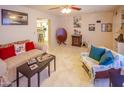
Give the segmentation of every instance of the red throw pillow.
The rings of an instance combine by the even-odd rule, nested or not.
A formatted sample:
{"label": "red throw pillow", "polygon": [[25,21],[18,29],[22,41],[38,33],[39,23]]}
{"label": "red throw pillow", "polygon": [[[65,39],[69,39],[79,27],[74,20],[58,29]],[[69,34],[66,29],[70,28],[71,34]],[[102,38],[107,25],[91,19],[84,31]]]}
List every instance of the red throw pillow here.
{"label": "red throw pillow", "polygon": [[32,42],[27,42],[25,48],[26,46],[26,51],[28,51],[34,49],[35,49],[34,43]]}
{"label": "red throw pillow", "polygon": [[5,48],[0,48],[0,58],[4,60],[8,58],[16,55],[15,52],[14,45],[10,46],[9,46]]}

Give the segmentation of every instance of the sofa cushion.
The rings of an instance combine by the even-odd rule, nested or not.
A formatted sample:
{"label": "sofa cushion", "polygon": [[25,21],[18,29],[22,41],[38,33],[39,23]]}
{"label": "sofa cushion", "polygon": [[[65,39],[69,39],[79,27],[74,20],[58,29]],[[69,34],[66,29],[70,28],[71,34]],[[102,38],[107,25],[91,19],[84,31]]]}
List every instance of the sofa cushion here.
{"label": "sofa cushion", "polygon": [[101,48],[96,48],[98,47],[91,46],[91,48],[89,56],[90,57],[98,61],[100,61],[101,57],[105,52],[105,49]]}
{"label": "sofa cushion", "polygon": [[6,67],[7,67],[5,62],[1,59],[0,60],[0,76],[6,75],[4,74],[7,72],[6,69],[7,71]]}
{"label": "sofa cushion", "polygon": [[100,65],[108,65],[113,63],[114,59],[113,55],[111,51],[106,51],[102,57],[101,57],[100,61]]}
{"label": "sofa cushion", "polygon": [[8,63],[7,64],[8,68],[17,67],[22,64],[24,63],[29,59],[37,56],[44,53],[43,52],[43,51],[37,49],[33,49],[33,50],[22,53],[19,55],[12,57],[9,58],[4,61]]}
{"label": "sofa cushion", "polygon": [[25,48],[26,46],[26,51],[28,51],[34,49],[35,49],[34,43],[32,42],[27,42]]}
{"label": "sofa cushion", "polygon": [[9,46],[5,48],[0,48],[0,58],[4,60],[8,58],[16,55],[15,52],[14,45],[10,46]]}

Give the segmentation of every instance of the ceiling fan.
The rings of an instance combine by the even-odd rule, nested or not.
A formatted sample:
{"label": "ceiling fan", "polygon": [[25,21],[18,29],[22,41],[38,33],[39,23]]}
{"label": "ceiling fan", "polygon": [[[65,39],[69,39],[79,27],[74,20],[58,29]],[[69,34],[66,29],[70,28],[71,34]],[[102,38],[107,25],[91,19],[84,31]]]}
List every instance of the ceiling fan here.
{"label": "ceiling fan", "polygon": [[62,13],[66,13],[67,14],[71,12],[71,10],[73,10],[80,11],[81,9],[81,8],[75,5],[62,5],[64,6],[60,6],[47,9],[49,10],[62,9],[61,11]]}

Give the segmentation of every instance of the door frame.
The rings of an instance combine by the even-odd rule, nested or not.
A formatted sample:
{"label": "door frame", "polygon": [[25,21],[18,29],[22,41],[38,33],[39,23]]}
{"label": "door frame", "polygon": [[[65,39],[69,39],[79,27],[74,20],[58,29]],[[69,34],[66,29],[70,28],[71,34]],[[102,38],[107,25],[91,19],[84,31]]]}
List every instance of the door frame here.
{"label": "door frame", "polygon": [[[37,20],[41,20],[46,19],[48,20],[48,47],[52,46],[51,45],[51,20],[47,18],[37,18]],[[38,38],[37,36],[37,40],[38,42]]]}

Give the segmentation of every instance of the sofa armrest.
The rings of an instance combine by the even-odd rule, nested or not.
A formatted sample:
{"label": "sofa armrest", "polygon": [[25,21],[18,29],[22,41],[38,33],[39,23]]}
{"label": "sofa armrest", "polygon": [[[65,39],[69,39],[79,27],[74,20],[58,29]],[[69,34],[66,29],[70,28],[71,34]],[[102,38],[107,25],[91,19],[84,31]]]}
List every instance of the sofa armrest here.
{"label": "sofa armrest", "polygon": [[81,52],[80,56],[89,56],[89,52]]}
{"label": "sofa armrest", "polygon": [[43,45],[39,43],[34,43],[36,49],[43,50],[41,51],[47,52],[47,45]]}
{"label": "sofa armrest", "polygon": [[41,50],[43,50],[43,46],[42,45],[38,43],[34,43],[35,48]]}
{"label": "sofa armrest", "polygon": [[95,65],[92,67],[93,77],[95,77],[96,72],[100,72],[105,71],[111,69],[111,65],[106,66],[104,65]]}

